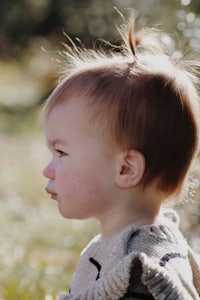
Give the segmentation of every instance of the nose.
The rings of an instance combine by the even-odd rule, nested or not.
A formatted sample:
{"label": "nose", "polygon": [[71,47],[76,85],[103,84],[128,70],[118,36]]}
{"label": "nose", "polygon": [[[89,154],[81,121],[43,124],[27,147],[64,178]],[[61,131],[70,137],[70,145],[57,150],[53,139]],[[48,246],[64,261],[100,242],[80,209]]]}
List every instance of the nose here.
{"label": "nose", "polygon": [[55,172],[52,162],[51,162],[44,168],[43,173],[43,175],[47,178],[52,180],[52,178],[53,180],[55,176]]}

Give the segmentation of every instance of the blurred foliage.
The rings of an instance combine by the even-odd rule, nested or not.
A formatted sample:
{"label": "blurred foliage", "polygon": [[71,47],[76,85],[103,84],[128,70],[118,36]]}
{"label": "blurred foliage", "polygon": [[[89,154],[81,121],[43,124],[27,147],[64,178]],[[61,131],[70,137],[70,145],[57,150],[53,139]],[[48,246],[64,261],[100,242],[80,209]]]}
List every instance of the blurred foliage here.
{"label": "blurred foliage", "polygon": [[[41,175],[43,167],[48,160],[48,154],[38,117],[41,106],[55,84],[57,79],[59,52],[62,48],[61,42],[66,42],[65,31],[74,41],[78,37],[86,47],[93,47],[101,42],[97,39],[105,39],[114,43],[118,43],[118,33],[115,26],[123,24],[123,19],[114,8],[115,7],[127,18],[132,8],[138,13],[137,27],[145,25],[158,27],[168,34],[162,35],[165,43],[178,55],[189,54],[199,56],[200,52],[200,0],[194,0],[84,0],[1,0],[0,13],[0,137],[1,149],[0,164],[1,168],[0,177],[0,241],[0,300],[53,300],[59,291],[68,288],[80,251],[88,241],[98,230],[97,224],[92,220],[81,222],[64,220],[58,214],[54,204],[44,192],[45,180]],[[181,218],[181,227],[191,245],[196,251],[200,251],[199,227],[200,221],[200,214],[198,180],[200,166],[198,161],[195,166],[193,176],[190,180],[190,188],[184,203],[178,205]]]}
{"label": "blurred foliage", "polygon": [[172,0],[168,1],[156,0],[113,0],[109,1],[105,0],[88,0],[84,1],[76,0],[12,0],[10,1],[2,0],[0,14],[0,36],[1,44],[0,54],[2,58],[17,57],[21,57],[24,53],[30,42],[36,38],[41,37],[47,39],[54,44],[62,40],[62,33],[63,29],[72,37],[79,37],[84,44],[91,45],[92,39],[101,38],[112,40],[116,37],[116,32],[114,29],[114,23],[120,24],[121,18],[114,9],[116,6],[126,17],[132,8],[138,13],[140,25],[151,24],[158,24],[169,33],[177,32],[180,38],[194,39],[190,46],[199,50],[199,46],[194,42],[199,40],[200,36],[199,28],[200,22],[199,14],[200,10],[200,4],[199,0]]}
{"label": "blurred foliage", "polygon": [[[62,49],[61,42],[67,42],[63,32],[65,32],[74,40],[78,37],[86,47],[92,47],[99,44],[99,39],[104,39],[116,43],[119,36],[115,26],[122,24],[123,20],[121,16],[114,8],[115,7],[127,18],[133,8],[138,16],[137,23],[138,27],[146,25],[151,26],[155,26],[168,33],[168,35],[162,36],[167,45],[179,55],[181,51],[184,53],[200,53],[200,4],[199,0],[172,0],[168,1],[156,0],[113,0],[109,1],[105,0],[88,0],[84,1],[76,0],[13,0],[9,1],[5,0],[1,0],[0,18],[0,110],[5,110],[9,107],[8,112],[18,113],[15,111],[16,105],[30,107],[34,106],[44,99],[54,84],[56,79],[56,71],[57,65],[55,61],[59,56],[57,51]],[[177,45],[180,50],[177,50]]]}

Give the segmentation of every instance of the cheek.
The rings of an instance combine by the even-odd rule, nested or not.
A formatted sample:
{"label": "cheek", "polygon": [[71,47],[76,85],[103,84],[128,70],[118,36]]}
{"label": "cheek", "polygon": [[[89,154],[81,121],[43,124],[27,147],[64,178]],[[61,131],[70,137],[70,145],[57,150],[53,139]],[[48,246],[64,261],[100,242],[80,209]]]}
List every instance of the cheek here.
{"label": "cheek", "polygon": [[69,189],[70,186],[72,190],[77,180],[77,175],[75,171],[71,168],[64,168],[62,165],[58,170],[57,168],[56,179],[56,185],[59,190],[62,191]]}
{"label": "cheek", "polygon": [[79,198],[77,197],[84,198],[84,197],[91,198],[97,196],[100,191],[102,187],[101,184],[101,180],[99,180],[98,174],[93,169],[81,168],[77,168],[73,166],[71,169],[69,165],[67,169],[61,168],[58,170],[56,178],[57,178],[56,183],[57,187],[62,195],[66,197],[66,196],[74,198],[74,197]]}

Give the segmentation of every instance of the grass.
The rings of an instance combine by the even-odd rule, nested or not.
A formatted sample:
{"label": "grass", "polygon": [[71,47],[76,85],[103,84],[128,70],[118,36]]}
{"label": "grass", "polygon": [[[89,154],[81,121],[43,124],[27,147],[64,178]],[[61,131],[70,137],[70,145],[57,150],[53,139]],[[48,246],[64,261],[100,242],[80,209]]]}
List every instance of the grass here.
{"label": "grass", "polygon": [[[6,132],[5,127],[0,136],[1,151],[0,162],[1,169],[0,176],[0,238],[1,242],[0,251],[0,300],[54,300],[59,292],[64,290],[68,290],[71,278],[73,273],[81,250],[87,243],[98,231],[98,226],[96,222],[91,220],[85,221],[64,220],[57,211],[56,203],[50,200],[44,189],[46,182],[42,175],[42,170],[49,159],[49,154],[46,148],[42,131],[40,126],[36,126],[34,116],[29,125],[25,126],[30,130],[9,130]],[[190,242],[195,246],[197,251],[200,251],[199,233],[199,204],[196,202],[188,204],[186,202],[186,212],[181,205],[179,208],[183,220],[182,227]],[[194,210],[187,213],[189,207]]]}

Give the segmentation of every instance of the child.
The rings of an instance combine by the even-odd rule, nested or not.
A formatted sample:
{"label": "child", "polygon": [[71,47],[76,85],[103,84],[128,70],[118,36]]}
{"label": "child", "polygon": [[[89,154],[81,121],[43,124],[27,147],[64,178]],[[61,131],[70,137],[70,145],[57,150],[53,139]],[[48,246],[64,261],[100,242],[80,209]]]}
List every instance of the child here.
{"label": "child", "polygon": [[190,62],[174,63],[170,56],[166,54],[155,31],[144,29],[134,36],[133,29],[134,25],[131,21],[129,26],[124,28],[122,35],[126,44],[121,51],[113,51],[109,54],[100,51],[73,49],[69,48],[66,54],[70,61],[68,73],[57,86],[50,97],[45,109],[45,130],[48,146],[52,153],[52,160],[43,172],[48,179],[46,190],[58,204],[58,208],[63,218],[82,219],[93,217],[100,221],[101,234],[95,237],[83,251],[71,284],[70,292],[59,296],[58,300],[110,300],[127,299],[184,300],[199,299],[200,291],[200,266],[195,256],[178,229],[178,219],[173,210],[163,210],[163,205],[170,196],[178,197],[183,189],[183,184],[191,164],[198,151],[199,143],[199,113],[198,98],[194,82],[195,78]]}

